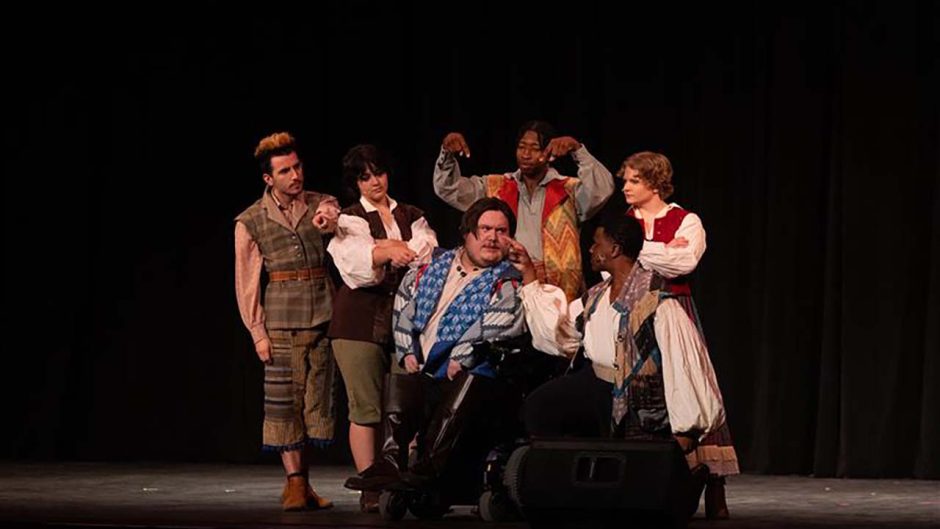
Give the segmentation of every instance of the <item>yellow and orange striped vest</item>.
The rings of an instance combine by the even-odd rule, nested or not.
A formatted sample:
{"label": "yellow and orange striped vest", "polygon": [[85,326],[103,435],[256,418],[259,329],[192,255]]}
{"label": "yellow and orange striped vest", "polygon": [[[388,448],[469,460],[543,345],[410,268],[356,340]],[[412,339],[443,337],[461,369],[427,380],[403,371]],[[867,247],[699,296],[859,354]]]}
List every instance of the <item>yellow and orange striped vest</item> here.
{"label": "yellow and orange striped vest", "polygon": [[[575,193],[579,180],[570,176],[550,181],[547,185],[542,215],[542,239],[544,268],[538,266],[539,280],[559,287],[564,291],[569,302],[579,297],[584,289],[578,219],[576,207]],[[518,217],[519,182],[508,175],[498,174],[485,176],[487,197],[496,197],[506,202]]]}

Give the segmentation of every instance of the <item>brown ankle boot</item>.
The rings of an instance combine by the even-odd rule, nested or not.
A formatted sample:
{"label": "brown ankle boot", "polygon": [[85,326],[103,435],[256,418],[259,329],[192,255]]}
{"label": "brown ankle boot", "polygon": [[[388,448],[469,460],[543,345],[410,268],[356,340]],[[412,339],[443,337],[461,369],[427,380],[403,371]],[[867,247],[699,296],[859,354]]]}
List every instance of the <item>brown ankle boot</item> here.
{"label": "brown ankle boot", "polygon": [[306,494],[307,508],[310,510],[315,510],[328,509],[333,507],[333,502],[317,494],[308,483],[306,486]]}
{"label": "brown ankle boot", "polygon": [[298,511],[307,509],[307,490],[308,486],[306,477],[300,474],[293,474],[288,476],[286,485],[282,495],[282,506],[284,511]]}
{"label": "brown ankle boot", "polygon": [[[306,508],[310,510],[328,509],[333,507],[333,502],[320,496],[313,490],[308,481],[306,476],[304,476],[305,488]],[[290,479],[287,480],[281,495],[282,504],[286,500],[290,486]],[[293,511],[297,509],[289,509]]]}
{"label": "brown ankle boot", "polygon": [[726,502],[725,493],[725,481],[724,477],[714,476],[710,476],[706,483],[704,503],[705,503],[706,518],[710,520],[715,520],[728,519],[730,515]]}

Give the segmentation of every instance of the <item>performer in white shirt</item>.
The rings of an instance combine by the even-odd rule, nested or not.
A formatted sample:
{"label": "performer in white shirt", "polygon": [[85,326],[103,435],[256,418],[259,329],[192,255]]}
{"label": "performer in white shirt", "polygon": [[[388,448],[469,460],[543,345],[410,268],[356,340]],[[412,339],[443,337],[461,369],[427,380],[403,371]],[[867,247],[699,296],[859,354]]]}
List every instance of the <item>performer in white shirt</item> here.
{"label": "performer in white shirt", "polygon": [[[704,344],[705,338],[691,292],[691,277],[706,249],[706,233],[700,217],[676,204],[666,202],[673,192],[673,167],[666,156],[652,152],[637,152],[624,161],[617,175],[625,180],[623,190],[628,207],[627,215],[636,218],[644,230],[645,240],[638,259],[643,266],[667,278],[667,288],[671,298],[676,300],[694,323]],[[723,519],[729,517],[724,488],[724,476],[739,473],[737,458],[729,426],[726,421],[700,442],[691,458],[708,465],[711,473],[706,483],[705,497],[706,517],[710,519]]]}
{"label": "performer in white shirt", "polygon": [[527,399],[523,415],[530,436],[614,436],[636,439],[675,439],[690,458],[690,467],[698,464],[693,455],[698,442],[724,424],[724,409],[718,384],[703,341],[695,325],[678,302],[670,296],[667,279],[636,262],[645,239],[639,224],[626,216],[618,215],[604,219],[596,230],[590,251],[592,270],[609,272],[609,277],[569,304],[560,288],[538,282],[531,260],[521,244],[513,244],[512,257],[523,275],[522,298],[534,346],[546,353],[573,357],[583,343],[585,361],[580,370],[543,385]]}
{"label": "performer in white shirt", "polygon": [[[369,143],[352,147],[343,158],[343,180],[350,194],[360,196],[356,203],[342,210],[336,231],[327,249],[343,281],[334,297],[333,316],[328,332],[336,362],[344,381],[348,399],[349,445],[357,471],[362,471],[372,465],[376,456],[376,441],[381,432],[383,393],[386,376],[397,367],[391,360],[394,348],[392,336],[392,317],[394,296],[404,275],[412,268],[427,264],[437,243],[436,235],[419,208],[397,201],[387,194],[392,170],[388,155]],[[359,498],[362,512],[378,511],[378,494],[366,492]]]}

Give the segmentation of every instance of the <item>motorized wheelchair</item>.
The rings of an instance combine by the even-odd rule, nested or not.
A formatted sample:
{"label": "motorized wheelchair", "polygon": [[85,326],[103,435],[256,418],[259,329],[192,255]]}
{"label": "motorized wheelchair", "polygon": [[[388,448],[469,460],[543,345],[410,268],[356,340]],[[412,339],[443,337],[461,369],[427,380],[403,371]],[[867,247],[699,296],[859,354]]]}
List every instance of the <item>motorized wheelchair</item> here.
{"label": "motorized wheelchair", "polygon": [[[440,518],[455,505],[476,505],[483,520],[496,521],[512,518],[516,511],[504,484],[503,470],[514,449],[524,444],[524,430],[519,414],[524,398],[541,383],[562,373],[567,366],[566,359],[546,355],[533,349],[528,334],[511,340],[477,344],[473,351],[491,367],[490,377],[463,372],[451,381],[434,381],[423,375],[398,375],[407,378],[390,379],[391,385],[409,384],[408,407],[422,410],[412,429],[405,428],[397,443],[405,443],[417,430],[417,449],[410,457],[401,481],[385,488],[379,497],[379,512],[384,520],[401,520],[408,511],[420,519]],[[387,427],[401,427],[407,418]]]}

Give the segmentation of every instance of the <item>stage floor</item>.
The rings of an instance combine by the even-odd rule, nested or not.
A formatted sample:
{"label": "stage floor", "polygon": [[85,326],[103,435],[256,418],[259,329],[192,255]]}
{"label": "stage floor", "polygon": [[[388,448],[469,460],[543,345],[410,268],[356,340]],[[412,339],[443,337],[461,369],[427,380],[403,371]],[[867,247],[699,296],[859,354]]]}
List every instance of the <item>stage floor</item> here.
{"label": "stage floor", "polygon": [[[377,515],[359,513],[358,494],[343,488],[342,481],[353,472],[349,467],[317,467],[312,470],[312,481],[318,492],[336,502],[334,510],[304,513],[281,513],[278,500],[284,480],[278,466],[175,464],[31,463],[0,462],[0,525],[43,527],[192,527],[275,528],[289,526],[338,527],[453,527],[458,529],[524,527],[525,523],[489,524],[481,521],[466,507],[457,507],[441,521],[421,522],[409,516],[401,523],[385,523]],[[814,479],[809,477],[742,475],[728,479],[728,501],[733,519],[719,522],[705,521],[701,508],[689,527],[730,529],[761,528],[940,527],[940,481]]]}

